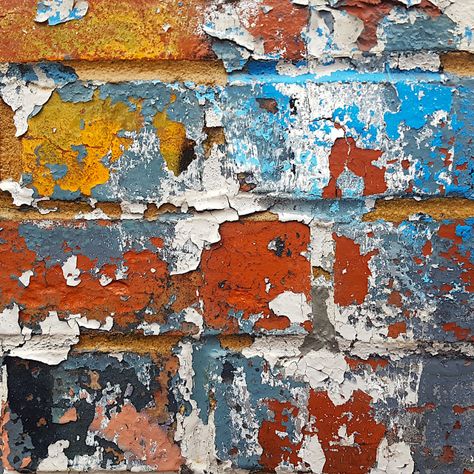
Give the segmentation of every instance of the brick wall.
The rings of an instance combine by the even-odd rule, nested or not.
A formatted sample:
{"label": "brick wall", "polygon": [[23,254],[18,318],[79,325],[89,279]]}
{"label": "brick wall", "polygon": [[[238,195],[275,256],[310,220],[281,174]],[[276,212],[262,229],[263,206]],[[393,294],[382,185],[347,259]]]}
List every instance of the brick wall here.
{"label": "brick wall", "polygon": [[0,472],[104,471],[121,470],[194,473],[301,472],[342,474],[473,473],[474,356],[474,1],[454,0],[6,0],[0,7],[0,361]]}

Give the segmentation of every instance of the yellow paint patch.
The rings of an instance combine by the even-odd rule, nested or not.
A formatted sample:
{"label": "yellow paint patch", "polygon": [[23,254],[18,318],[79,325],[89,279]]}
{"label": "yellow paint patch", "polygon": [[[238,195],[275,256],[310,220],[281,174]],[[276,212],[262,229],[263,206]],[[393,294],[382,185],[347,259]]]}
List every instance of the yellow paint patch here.
{"label": "yellow paint patch", "polygon": [[[139,107],[135,112],[123,103],[112,104],[110,97],[102,101],[96,92],[90,101],[81,103],[63,102],[55,92],[38,115],[29,119],[29,128],[27,134],[22,140],[22,150],[23,172],[32,174],[33,184],[42,196],[52,196],[56,184],[64,191],[79,192],[90,196],[92,188],[109,180],[109,169],[101,162],[108,155],[112,163],[122,155],[125,148],[131,144],[131,139],[118,136],[119,131],[138,131],[142,123]],[[51,170],[52,165],[64,166],[65,174],[55,178]],[[81,158],[81,151],[75,147],[85,147],[85,156]]]}
{"label": "yellow paint patch", "polygon": [[173,121],[168,118],[166,110],[165,110],[156,114],[153,120],[153,124],[156,129],[157,135],[160,141],[160,152],[169,170],[173,172],[175,176],[179,176],[181,169],[181,159],[187,142],[185,126],[182,123]]}

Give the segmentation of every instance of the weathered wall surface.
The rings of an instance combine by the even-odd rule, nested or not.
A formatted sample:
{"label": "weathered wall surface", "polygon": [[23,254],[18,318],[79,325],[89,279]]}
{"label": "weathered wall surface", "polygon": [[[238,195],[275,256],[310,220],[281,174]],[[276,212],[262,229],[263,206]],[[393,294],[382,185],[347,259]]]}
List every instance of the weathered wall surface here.
{"label": "weathered wall surface", "polygon": [[473,433],[474,415],[474,2],[470,0],[44,0],[8,0],[0,5],[0,471],[8,473],[126,470],[193,473],[302,472],[344,474],[474,473]]}

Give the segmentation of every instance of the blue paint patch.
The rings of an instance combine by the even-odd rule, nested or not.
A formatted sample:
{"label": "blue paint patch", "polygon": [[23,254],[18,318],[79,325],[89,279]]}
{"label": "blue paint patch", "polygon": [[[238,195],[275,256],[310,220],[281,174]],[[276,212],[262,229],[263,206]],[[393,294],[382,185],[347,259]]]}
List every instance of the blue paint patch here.
{"label": "blue paint patch", "polygon": [[88,8],[88,4],[87,0],[76,0],[72,2],[66,2],[63,0],[38,0],[37,11],[35,21],[42,23],[46,21],[48,25],[52,26],[74,20],[78,20],[82,18],[86,15]]}
{"label": "blue paint patch", "polygon": [[51,172],[51,174],[54,180],[58,180],[61,179],[67,175],[68,169],[66,165],[62,164],[54,164],[48,163],[45,165]]}
{"label": "blue paint patch", "polygon": [[396,87],[400,103],[399,111],[395,113],[389,112],[385,113],[386,129],[387,135],[392,139],[396,139],[400,137],[399,128],[400,124],[404,124],[408,127],[419,130],[427,123],[427,118],[437,111],[444,111],[448,114],[451,110],[452,104],[452,89],[446,86],[427,84],[420,84],[408,82],[398,82]]}

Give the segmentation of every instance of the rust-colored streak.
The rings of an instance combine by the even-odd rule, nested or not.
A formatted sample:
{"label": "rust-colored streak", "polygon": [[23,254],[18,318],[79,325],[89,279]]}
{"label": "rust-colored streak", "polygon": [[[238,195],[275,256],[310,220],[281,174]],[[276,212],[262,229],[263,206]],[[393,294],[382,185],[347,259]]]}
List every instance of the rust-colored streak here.
{"label": "rust-colored streak", "polygon": [[445,224],[440,227],[438,233],[439,236],[444,239],[450,240],[452,244],[446,251],[440,252],[440,256],[446,258],[447,260],[457,264],[462,271],[460,279],[465,285],[465,290],[469,292],[474,292],[474,265],[470,259],[470,252],[463,252],[461,249],[462,239],[456,232],[457,223],[450,224]]}
{"label": "rust-colored streak", "polygon": [[250,335],[242,334],[240,335],[234,334],[232,335],[219,335],[218,338],[221,346],[226,349],[230,351],[237,352],[241,352],[245,348],[250,347],[252,344],[254,339]]}
{"label": "rust-colored streak", "polygon": [[442,327],[445,332],[451,332],[458,341],[465,341],[474,342],[474,336],[469,328],[464,328],[456,323],[454,322],[444,323]]}
{"label": "rust-colored streak", "polygon": [[106,353],[131,352],[138,354],[170,354],[172,349],[180,341],[180,336],[163,335],[149,336],[145,336],[134,334],[119,334],[111,332],[104,333],[95,333],[81,334],[78,344],[74,346],[74,352],[102,352]]}
{"label": "rust-colored streak", "polygon": [[0,136],[0,180],[12,179],[18,181],[21,175],[21,141],[15,136],[16,130],[13,119],[14,113],[11,107],[6,104],[0,99],[0,127],[1,131]]}
{"label": "rust-colored streak", "polygon": [[385,181],[385,167],[378,167],[372,163],[381,157],[382,152],[378,150],[362,149],[357,147],[355,140],[351,138],[338,138],[333,145],[329,159],[330,177],[330,181],[324,189],[323,194],[323,198],[332,198],[341,197],[341,191],[337,185],[337,180],[344,170],[349,170],[359,177],[363,178],[364,182],[364,195],[374,195],[384,193],[387,189],[387,185]]}
{"label": "rust-colored streak", "polygon": [[352,370],[357,370],[367,366],[371,367],[372,370],[375,371],[379,368],[384,368],[388,366],[388,360],[386,359],[376,357],[372,357],[366,360],[357,358],[349,357],[345,357],[346,361],[351,369]]}
{"label": "rust-colored streak", "polygon": [[336,244],[335,250],[334,279],[335,286],[334,293],[334,298],[336,303],[343,306],[347,306],[353,304],[362,304],[368,292],[368,279],[371,274],[368,264],[370,260],[377,252],[373,251],[361,256],[360,245],[349,238],[332,234]]}
{"label": "rust-colored streak", "polygon": [[454,74],[460,76],[465,76],[469,77],[474,75],[474,54],[466,52],[450,52],[441,55],[441,62],[444,72]]}

